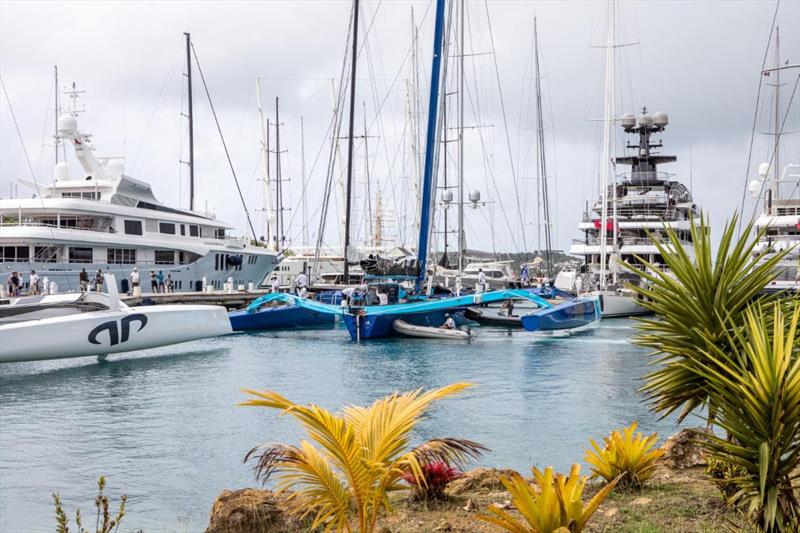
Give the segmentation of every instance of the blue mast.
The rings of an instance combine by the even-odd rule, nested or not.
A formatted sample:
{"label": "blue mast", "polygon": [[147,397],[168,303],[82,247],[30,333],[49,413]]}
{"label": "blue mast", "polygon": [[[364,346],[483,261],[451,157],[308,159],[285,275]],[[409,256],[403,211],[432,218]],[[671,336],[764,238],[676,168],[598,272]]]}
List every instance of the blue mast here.
{"label": "blue mast", "polygon": [[445,0],[436,0],[436,10],[432,68],[426,143],[422,197],[421,199],[420,230],[418,242],[418,273],[416,283],[416,289],[418,294],[426,274],[428,245],[432,200],[432,189],[434,165],[434,155],[436,144],[436,138],[442,43],[443,35]]}

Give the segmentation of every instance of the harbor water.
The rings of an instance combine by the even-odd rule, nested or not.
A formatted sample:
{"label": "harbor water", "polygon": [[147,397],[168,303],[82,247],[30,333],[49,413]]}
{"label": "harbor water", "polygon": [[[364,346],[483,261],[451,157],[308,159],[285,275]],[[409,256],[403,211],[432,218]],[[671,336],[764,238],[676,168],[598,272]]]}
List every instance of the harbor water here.
{"label": "harbor water", "polygon": [[256,486],[250,466],[241,462],[247,450],[260,443],[296,442],[302,435],[294,421],[272,410],[235,405],[245,398],[241,388],[273,389],[300,403],[312,402],[335,409],[346,404],[366,404],[392,391],[437,387],[461,380],[476,384],[461,398],[446,399],[435,406],[416,432],[418,440],[446,436],[470,438],[492,449],[473,465],[509,467],[524,471],[552,464],[562,470],[582,458],[590,437],[598,439],[611,430],[637,420],[643,430],[667,436],[677,431],[673,420],[661,420],[649,411],[637,391],[648,368],[647,350],[631,344],[635,324],[628,320],[605,320],[595,329],[561,338],[538,338],[527,332],[481,327],[472,343],[415,339],[390,339],[354,344],[344,328],[236,335],[118,356],[98,364],[93,358],[0,366],[0,530],[11,533],[49,531],[55,528],[52,493],[59,492],[71,517],[78,506],[85,517],[93,517],[97,476],[106,475],[114,510],[120,494],[129,494],[123,530],[166,531],[203,531],[213,502],[220,490]]}

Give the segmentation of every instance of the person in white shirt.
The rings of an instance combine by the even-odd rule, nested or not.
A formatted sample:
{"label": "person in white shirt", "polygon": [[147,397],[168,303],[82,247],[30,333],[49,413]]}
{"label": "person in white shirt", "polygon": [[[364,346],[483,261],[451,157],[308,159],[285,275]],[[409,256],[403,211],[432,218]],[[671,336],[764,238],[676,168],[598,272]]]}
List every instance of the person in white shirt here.
{"label": "person in white shirt", "polygon": [[383,290],[379,290],[377,296],[378,296],[379,304],[380,306],[388,305],[388,294],[386,294]]}
{"label": "person in white shirt", "polygon": [[443,329],[456,329],[456,325],[454,320],[450,314],[448,313],[449,314],[445,314],[445,321],[441,327]]}
{"label": "person in white shirt", "polygon": [[138,287],[140,282],[140,275],[137,267],[134,267],[134,268],[130,275],[130,279],[132,284],[132,287]]}
{"label": "person in white shirt", "polygon": [[485,292],[486,288],[486,277],[481,267],[478,274],[478,282],[476,288],[476,293],[480,294],[481,293]]}
{"label": "person in white shirt", "polygon": [[32,269],[29,278],[29,295],[38,295],[40,291],[39,290],[39,276]]}
{"label": "person in white shirt", "polygon": [[279,291],[280,283],[277,276],[272,276],[271,281],[271,285],[270,283],[272,293],[278,293]]}
{"label": "person in white shirt", "polygon": [[307,287],[308,283],[308,277],[305,272],[301,272],[295,279],[295,285],[298,293],[303,289]]}

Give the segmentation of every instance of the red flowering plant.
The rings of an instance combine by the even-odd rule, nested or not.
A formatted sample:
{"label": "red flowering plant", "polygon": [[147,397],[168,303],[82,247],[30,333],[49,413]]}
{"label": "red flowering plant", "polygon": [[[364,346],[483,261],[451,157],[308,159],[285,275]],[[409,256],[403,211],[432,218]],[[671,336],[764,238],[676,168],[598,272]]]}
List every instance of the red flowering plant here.
{"label": "red flowering plant", "polygon": [[450,482],[463,476],[463,472],[456,467],[451,465],[444,461],[433,461],[422,465],[423,479],[416,479],[412,473],[405,473],[404,480],[413,487],[413,493],[415,498],[420,500],[439,499],[444,499],[444,490]]}

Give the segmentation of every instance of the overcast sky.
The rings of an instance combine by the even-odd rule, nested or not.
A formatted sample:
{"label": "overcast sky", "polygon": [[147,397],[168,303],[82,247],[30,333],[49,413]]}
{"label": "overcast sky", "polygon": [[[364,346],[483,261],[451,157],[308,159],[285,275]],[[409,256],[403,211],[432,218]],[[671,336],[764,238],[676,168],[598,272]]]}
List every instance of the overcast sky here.
{"label": "overcast sky", "polygon": [[[86,92],[81,98],[80,128],[93,134],[98,156],[125,156],[126,174],[151,183],[160,201],[187,208],[186,139],[183,31],[190,31],[258,235],[264,235],[263,189],[255,79],[260,76],[265,111],[273,121],[275,96],[281,97],[281,148],[285,193],[287,237],[298,246],[303,240],[300,117],[304,117],[309,237],[316,238],[328,150],[326,132],[332,113],[332,78],[338,80],[346,46],[351,2],[1,2],[0,7],[0,71],[38,182],[48,183],[52,180],[53,66],[58,64],[62,89],[74,80]],[[605,43],[607,2],[516,2],[467,0],[465,42],[465,189],[479,191],[488,204],[466,212],[467,241],[470,247],[515,251],[537,247],[537,217],[533,158],[533,75],[531,64],[533,21],[537,16],[542,65],[548,161],[558,247],[566,248],[575,237],[586,199],[596,198],[604,50],[590,46]],[[719,226],[738,207],[747,174],[747,159],[762,62],[776,5],[771,1],[620,2],[617,44],[633,44],[617,50],[617,112],[664,111],[671,116],[662,151],[678,156],[678,162],[664,167],[692,188],[695,200]],[[422,123],[424,130],[432,40],[433,3],[363,0],[357,91],[356,135],[363,136],[366,118],[368,142],[356,141],[356,242],[362,242],[369,229],[363,208],[381,191],[385,237],[413,243],[413,171],[407,101],[413,96],[411,49],[412,7],[419,32]],[[246,221],[195,65],[196,205],[247,232]],[[31,177],[4,94],[0,100],[0,196],[7,197],[17,179]],[[783,59],[800,62],[800,1],[783,1],[778,12]],[[782,150],[783,163],[800,160],[800,107],[796,100],[789,112]],[[765,86],[756,131],[771,130],[772,93]],[[325,241],[332,246],[338,244],[341,210],[333,201]],[[769,139],[757,135],[752,167],[769,158]],[[798,75],[796,70],[783,74],[783,114]],[[448,143],[448,181],[457,174],[456,143]],[[369,149],[370,197],[366,193],[364,148]],[[456,96],[450,95],[448,124],[456,125]],[[625,139],[620,133],[617,142],[621,156]],[[20,196],[33,192],[19,184]]]}

